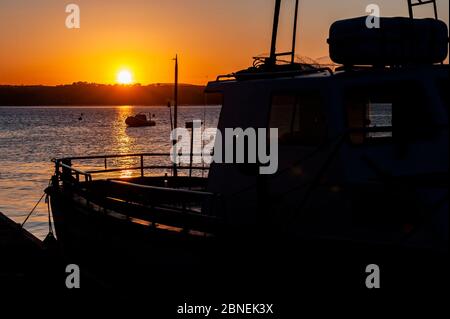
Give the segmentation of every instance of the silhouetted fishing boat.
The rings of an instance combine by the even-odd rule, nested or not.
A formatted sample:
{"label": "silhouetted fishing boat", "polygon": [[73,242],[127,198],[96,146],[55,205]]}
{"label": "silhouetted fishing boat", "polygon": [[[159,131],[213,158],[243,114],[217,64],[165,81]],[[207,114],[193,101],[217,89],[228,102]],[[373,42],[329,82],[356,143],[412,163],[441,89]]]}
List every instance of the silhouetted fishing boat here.
{"label": "silhouetted fishing boat", "polygon": [[126,124],[130,127],[142,127],[155,126],[156,122],[149,117],[144,113],[140,113],[136,115],[128,117],[125,121]]}
{"label": "silhouetted fishing boat", "polygon": [[[400,279],[421,260],[435,272],[440,263],[432,263],[433,258],[439,259],[448,252],[448,95],[449,66],[439,64],[447,57],[447,40],[441,39],[440,34],[447,33],[447,26],[439,21],[431,20],[424,24],[437,32],[421,32],[389,43],[369,42],[375,38],[381,41],[389,35],[407,32],[416,32],[423,24],[412,17],[401,22],[396,18],[383,18],[384,29],[372,29],[367,44],[358,34],[368,32],[363,18],[338,22],[332,26],[329,40],[331,57],[344,64],[335,70],[295,62],[295,26],[292,52],[276,53],[276,45],[280,0],[276,0],[271,56],[257,59],[254,66],[246,70],[219,77],[207,85],[206,92],[222,94],[224,100],[218,127],[223,132],[228,128],[279,128],[279,168],[276,174],[267,177],[256,172],[264,165],[247,162],[239,164],[214,163],[209,167],[171,165],[147,164],[152,159],[168,159],[170,154],[136,154],[92,156],[54,159],[55,172],[48,190],[58,239],[67,253],[82,264],[101,273],[110,272],[110,280],[129,282],[130,273],[141,274],[156,266],[159,272],[150,279],[205,280],[217,284],[217,278],[238,273],[252,274],[264,269],[264,284],[270,280],[270,274],[293,276],[310,265],[306,272],[320,272],[323,281],[344,277],[345,267],[336,275],[337,264],[357,258],[366,265],[374,260],[386,260],[387,256],[407,265],[396,275],[400,285],[406,283]],[[106,168],[87,171],[78,169],[74,162],[103,160]],[[93,178],[100,174],[137,170],[141,175],[131,178]],[[126,157],[136,159],[140,166],[108,168],[108,163]],[[285,55],[292,58],[288,64],[279,64],[278,57]],[[183,172],[200,172],[209,171],[208,177]],[[189,270],[200,275],[183,277]],[[392,55],[389,45],[395,45],[395,60]],[[154,176],[163,170],[171,176]],[[412,253],[414,262],[404,256]],[[142,281],[147,276],[135,275]]]}

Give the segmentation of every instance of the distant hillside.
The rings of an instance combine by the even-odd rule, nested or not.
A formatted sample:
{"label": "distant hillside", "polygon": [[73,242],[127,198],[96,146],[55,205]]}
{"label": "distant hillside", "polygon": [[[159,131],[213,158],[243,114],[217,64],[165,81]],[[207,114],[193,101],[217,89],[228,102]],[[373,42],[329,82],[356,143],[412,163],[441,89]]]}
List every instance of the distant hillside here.
{"label": "distant hillside", "polygon": [[[107,105],[166,105],[168,101],[172,101],[174,88],[173,84],[157,84],[142,86],[138,84],[130,86],[94,84],[79,82],[71,85],[49,86],[0,86],[0,106],[93,106],[98,105],[102,106]],[[202,105],[207,104],[212,105],[221,103],[217,96],[209,96],[206,100],[204,92],[204,86],[186,85],[180,85],[179,90],[179,105]]]}

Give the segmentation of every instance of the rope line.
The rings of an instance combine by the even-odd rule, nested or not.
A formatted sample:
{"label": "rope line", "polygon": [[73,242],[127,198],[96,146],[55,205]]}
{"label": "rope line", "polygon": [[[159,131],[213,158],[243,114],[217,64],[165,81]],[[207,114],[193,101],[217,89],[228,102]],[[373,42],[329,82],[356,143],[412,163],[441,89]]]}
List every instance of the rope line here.
{"label": "rope line", "polygon": [[46,194],[45,191],[39,200],[35,205],[31,211],[27,216],[23,223],[21,224],[21,228],[23,228],[25,224],[33,213],[34,213],[35,210]]}

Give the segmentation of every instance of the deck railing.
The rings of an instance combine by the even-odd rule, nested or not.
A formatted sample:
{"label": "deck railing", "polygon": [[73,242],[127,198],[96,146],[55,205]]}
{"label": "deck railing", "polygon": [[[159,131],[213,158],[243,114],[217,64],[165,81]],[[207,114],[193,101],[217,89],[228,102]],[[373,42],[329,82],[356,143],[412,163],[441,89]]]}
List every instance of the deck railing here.
{"label": "deck railing", "polygon": [[[87,156],[69,157],[51,160],[55,163],[55,172],[56,176],[64,178],[70,176],[74,177],[77,182],[80,182],[80,177],[83,177],[86,182],[92,181],[92,175],[128,171],[140,171],[140,176],[145,178],[145,170],[170,170],[171,174],[173,174],[174,170],[181,171],[200,171],[202,172],[210,170],[208,166],[195,166],[191,165],[187,166],[170,164],[172,165],[145,165],[145,158],[154,158],[159,157],[168,159],[172,155],[169,153],[134,153],[130,154],[119,154],[103,155]],[[82,170],[74,167],[72,163],[74,161],[86,161],[89,160],[103,160],[104,169],[98,169]],[[118,167],[110,168],[108,166],[108,160],[116,159],[121,159],[123,158],[136,159],[141,163],[137,166]],[[192,156],[203,156],[200,154],[192,154]]]}
{"label": "deck railing", "polygon": [[[196,203],[202,212],[197,214],[218,217],[221,209],[220,196],[203,190],[204,183],[196,179],[189,178],[189,173],[185,177],[173,174],[174,165],[145,165],[145,158],[163,158],[158,162],[168,161],[170,153],[138,153],[136,154],[122,154],[87,156],[69,157],[51,160],[55,163],[55,184],[60,182],[88,196],[96,196],[108,191],[110,196],[135,204],[141,202],[146,205],[164,207],[164,202],[168,200],[173,204],[171,208],[184,213],[197,213],[190,208]],[[166,170],[171,172],[171,177],[167,177],[172,187],[159,186],[158,182],[154,185],[147,185],[136,182],[111,177],[107,179],[108,189],[101,183],[91,189],[88,185],[80,183],[84,182],[90,184],[93,180],[93,176],[97,174],[126,171],[132,170],[140,171],[140,174],[134,177],[146,177],[146,170]],[[78,168],[73,165],[74,161],[84,162],[82,161],[100,160],[104,168],[84,170]],[[124,167],[110,167],[110,161],[122,158],[133,159],[132,165]],[[210,167],[196,166],[186,166],[176,165],[177,171],[207,171]],[[87,194],[85,190],[86,186],[91,190]],[[136,162],[141,164],[134,167]],[[139,210],[138,205],[134,209]],[[160,176],[164,180],[164,175]]]}

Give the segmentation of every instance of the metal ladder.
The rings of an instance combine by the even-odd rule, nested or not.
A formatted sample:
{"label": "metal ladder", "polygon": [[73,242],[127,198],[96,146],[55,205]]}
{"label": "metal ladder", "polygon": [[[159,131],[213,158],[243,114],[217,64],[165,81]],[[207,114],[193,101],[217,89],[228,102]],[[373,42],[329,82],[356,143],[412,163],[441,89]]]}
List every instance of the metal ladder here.
{"label": "metal ladder", "polygon": [[295,58],[296,40],[297,34],[298,16],[299,4],[299,0],[295,0],[294,19],[293,25],[292,44],[292,51],[288,52],[277,53],[276,51],[277,37],[279,24],[279,20],[281,5],[282,0],[275,0],[275,5],[273,26],[270,56],[268,60],[271,64],[275,65],[276,63],[277,57],[282,56],[290,56],[291,60],[291,63],[294,63]]}
{"label": "metal ladder", "polygon": [[438,12],[436,0],[407,0],[408,2],[408,6],[409,14],[410,18],[414,18],[414,9],[415,7],[425,5],[432,4],[434,8],[434,13],[436,21],[438,18]]}

